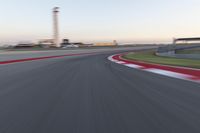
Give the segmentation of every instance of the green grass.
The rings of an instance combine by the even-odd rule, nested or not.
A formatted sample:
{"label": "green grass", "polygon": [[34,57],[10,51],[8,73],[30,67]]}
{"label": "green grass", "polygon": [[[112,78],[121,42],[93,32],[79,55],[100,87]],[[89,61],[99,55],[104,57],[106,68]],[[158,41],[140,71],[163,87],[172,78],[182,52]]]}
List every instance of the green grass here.
{"label": "green grass", "polygon": [[130,53],[126,55],[125,55],[122,57],[128,59],[133,60],[137,60],[153,63],[168,65],[179,66],[185,67],[196,68],[200,69],[200,60],[185,59],[181,59],[164,57],[157,56],[153,53],[155,52],[149,52],[141,53],[143,52],[140,52],[136,53]]}

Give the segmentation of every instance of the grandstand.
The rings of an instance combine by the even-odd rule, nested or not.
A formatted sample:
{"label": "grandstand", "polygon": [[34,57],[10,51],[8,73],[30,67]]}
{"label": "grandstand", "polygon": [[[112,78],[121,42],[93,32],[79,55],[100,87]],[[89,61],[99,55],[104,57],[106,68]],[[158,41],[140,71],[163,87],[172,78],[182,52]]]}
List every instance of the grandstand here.
{"label": "grandstand", "polygon": [[172,44],[165,46],[159,47],[157,51],[157,55],[170,57],[181,58],[199,59],[200,59],[200,38],[177,38],[179,39],[174,39]]}

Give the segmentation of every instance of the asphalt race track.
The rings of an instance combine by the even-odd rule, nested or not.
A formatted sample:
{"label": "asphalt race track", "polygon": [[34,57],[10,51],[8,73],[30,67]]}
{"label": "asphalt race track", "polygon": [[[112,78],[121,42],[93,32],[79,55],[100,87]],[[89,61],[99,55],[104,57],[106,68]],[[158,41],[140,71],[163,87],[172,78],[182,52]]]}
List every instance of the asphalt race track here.
{"label": "asphalt race track", "polygon": [[200,84],[173,78],[163,76],[126,67],[109,61],[107,57],[117,52],[106,53],[91,55],[74,56],[54,59],[49,59],[4,65],[0,65],[0,133],[200,133]]}

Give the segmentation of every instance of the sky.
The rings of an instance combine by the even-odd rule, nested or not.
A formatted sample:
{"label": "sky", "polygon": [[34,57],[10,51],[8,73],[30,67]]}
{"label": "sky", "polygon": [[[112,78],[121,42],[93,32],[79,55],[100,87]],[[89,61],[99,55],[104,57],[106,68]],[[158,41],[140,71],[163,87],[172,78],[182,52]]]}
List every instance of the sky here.
{"label": "sky", "polygon": [[60,7],[59,22],[60,34],[60,38],[68,38],[72,41],[93,42],[100,42],[116,40],[125,43],[163,43],[172,41],[172,38],[183,37],[200,37],[200,0],[0,0],[0,43],[18,42],[23,41],[36,41],[42,39],[52,38],[53,31],[52,20],[52,8],[56,6]]}

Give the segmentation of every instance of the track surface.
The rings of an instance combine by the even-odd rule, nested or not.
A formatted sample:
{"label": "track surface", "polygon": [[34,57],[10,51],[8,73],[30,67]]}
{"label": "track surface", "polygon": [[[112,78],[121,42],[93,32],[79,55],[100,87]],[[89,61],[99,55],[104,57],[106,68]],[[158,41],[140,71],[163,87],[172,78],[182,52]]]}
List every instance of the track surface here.
{"label": "track surface", "polygon": [[29,62],[4,65],[0,65],[0,133],[200,133],[200,84],[167,77],[151,73],[133,69],[113,63],[107,60],[107,57],[113,53],[108,54],[102,54],[86,56],[68,57],[57,59],[51,59]]}

